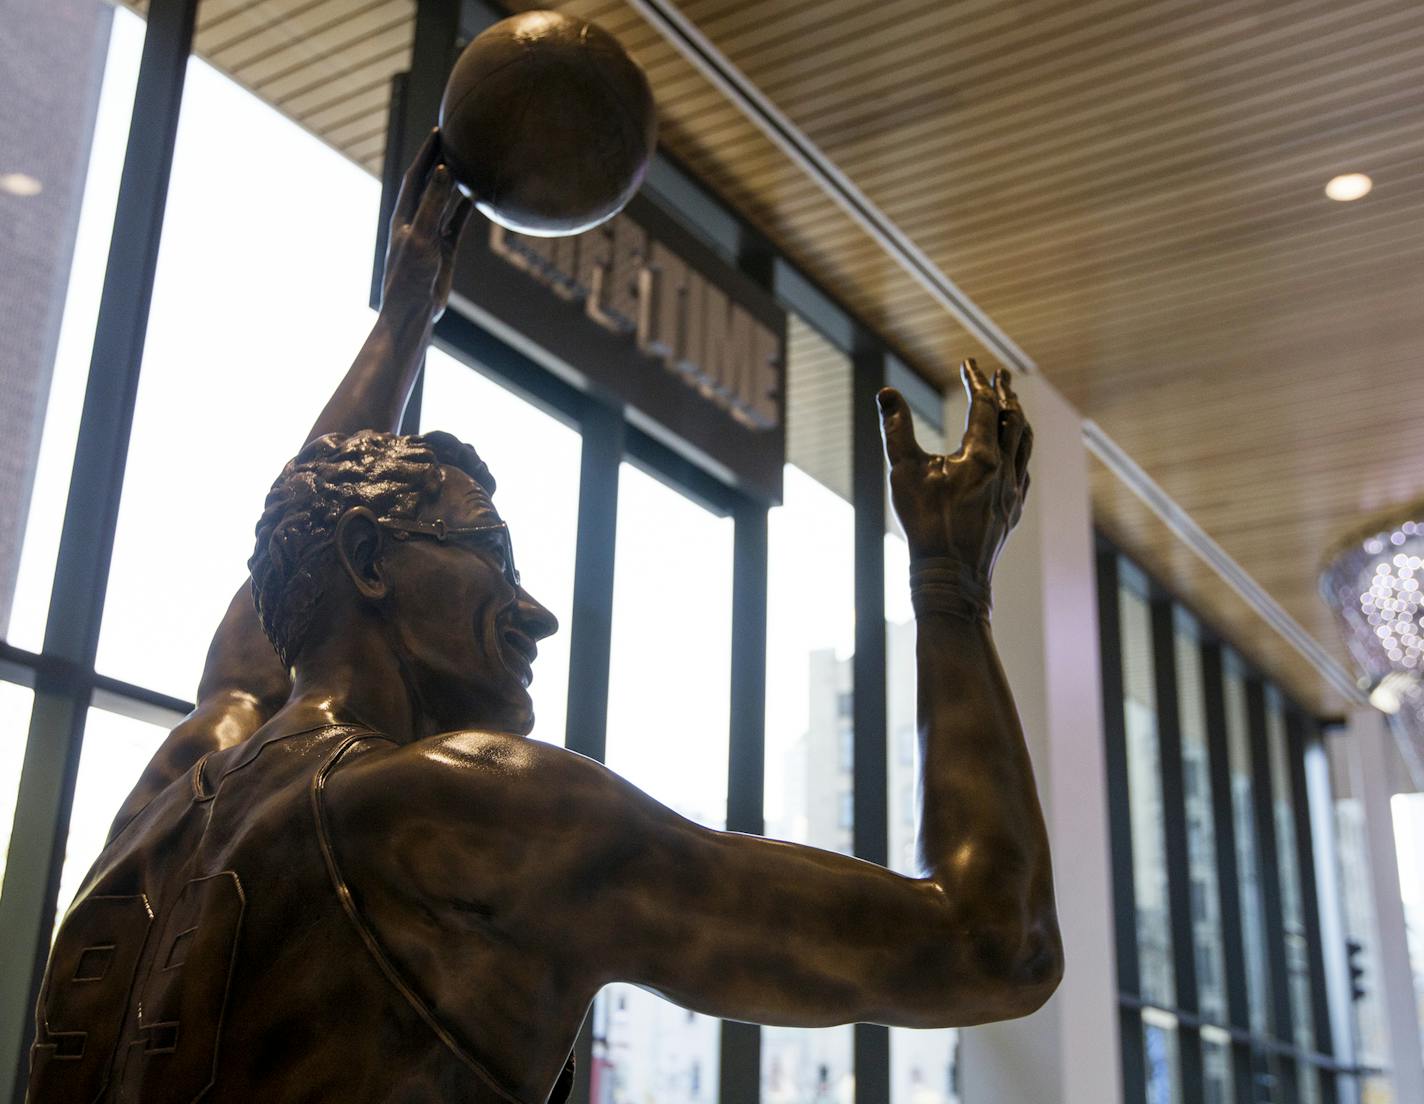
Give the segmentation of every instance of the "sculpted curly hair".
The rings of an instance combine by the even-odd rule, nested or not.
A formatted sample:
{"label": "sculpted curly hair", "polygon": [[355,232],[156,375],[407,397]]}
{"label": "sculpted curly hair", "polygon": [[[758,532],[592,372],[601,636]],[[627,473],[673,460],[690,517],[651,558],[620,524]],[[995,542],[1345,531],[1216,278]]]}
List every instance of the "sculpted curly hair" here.
{"label": "sculpted curly hair", "polygon": [[313,440],[286,466],[270,490],[256,530],[256,548],[248,564],[255,605],[264,630],[284,665],[290,668],[303,645],[327,575],[337,522],[348,509],[365,506],[379,519],[416,519],[422,506],[439,496],[443,464],[463,471],[493,495],[496,482],[473,448],[445,432],[406,436],[366,429],[352,435],[331,434]]}

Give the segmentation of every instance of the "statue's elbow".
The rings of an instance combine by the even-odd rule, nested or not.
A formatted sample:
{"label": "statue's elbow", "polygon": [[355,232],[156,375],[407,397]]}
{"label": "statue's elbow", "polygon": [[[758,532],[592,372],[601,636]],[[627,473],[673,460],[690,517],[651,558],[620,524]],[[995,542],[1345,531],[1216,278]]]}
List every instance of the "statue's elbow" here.
{"label": "statue's elbow", "polygon": [[1061,942],[1056,924],[1050,924],[1047,930],[1041,928],[1027,941],[1022,954],[1003,980],[1006,1002],[1010,1006],[1006,1018],[1016,1018],[1029,1015],[1039,1010],[1056,991],[1063,977],[1064,961]]}

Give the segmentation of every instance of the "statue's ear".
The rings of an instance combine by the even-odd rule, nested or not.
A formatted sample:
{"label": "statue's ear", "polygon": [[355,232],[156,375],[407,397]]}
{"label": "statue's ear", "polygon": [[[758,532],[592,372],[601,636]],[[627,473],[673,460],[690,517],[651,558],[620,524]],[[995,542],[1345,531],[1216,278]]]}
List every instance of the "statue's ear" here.
{"label": "statue's ear", "polygon": [[334,542],[339,562],[359,593],[366,598],[377,599],[385,597],[388,587],[382,562],[383,532],[374,514],[367,507],[355,507],[346,511],[337,522]]}

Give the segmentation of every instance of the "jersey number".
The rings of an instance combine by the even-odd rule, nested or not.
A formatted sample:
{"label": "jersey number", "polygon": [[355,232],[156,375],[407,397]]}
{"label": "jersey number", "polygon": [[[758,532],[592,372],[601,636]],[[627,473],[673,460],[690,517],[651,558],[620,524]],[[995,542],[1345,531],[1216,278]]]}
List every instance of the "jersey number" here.
{"label": "jersey number", "polygon": [[[75,907],[65,921],[47,973],[32,1061],[31,1100],[93,1101],[104,1092],[111,1069],[120,1077],[120,1099],[155,1104],[188,1104],[207,1089],[213,1078],[224,1006],[245,900],[236,873],[229,871],[189,881],[165,916],[154,919],[145,896],[92,896]],[[136,972],[153,924],[162,923],[158,943],[133,994]]]}

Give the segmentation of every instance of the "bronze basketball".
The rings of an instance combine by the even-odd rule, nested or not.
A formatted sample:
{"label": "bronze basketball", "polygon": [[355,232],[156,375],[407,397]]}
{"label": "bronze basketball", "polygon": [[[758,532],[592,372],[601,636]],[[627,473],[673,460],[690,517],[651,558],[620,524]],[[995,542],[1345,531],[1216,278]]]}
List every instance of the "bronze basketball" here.
{"label": "bronze basketball", "polygon": [[578,234],[616,215],[639,187],[655,146],[656,118],[651,90],[643,72],[611,35],[594,25],[557,12],[532,10],[501,21],[480,34],[465,48],[452,70],[440,108],[443,156],[458,181],[474,196],[479,211],[514,232],[543,236]]}

